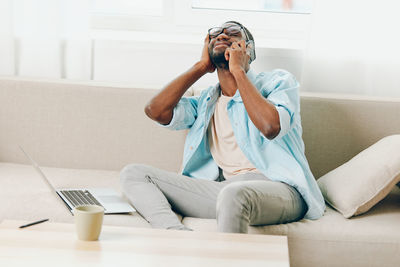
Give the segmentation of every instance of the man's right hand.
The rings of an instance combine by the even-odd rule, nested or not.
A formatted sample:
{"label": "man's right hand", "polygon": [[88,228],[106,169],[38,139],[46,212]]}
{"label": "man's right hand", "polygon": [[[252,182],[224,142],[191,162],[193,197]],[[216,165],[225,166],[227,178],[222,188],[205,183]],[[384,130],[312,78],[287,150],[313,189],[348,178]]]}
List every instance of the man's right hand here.
{"label": "man's right hand", "polygon": [[215,71],[215,66],[212,62],[208,52],[209,38],[207,34],[205,39],[201,57],[201,59],[197,62],[187,71],[176,78],[164,87],[157,95],[152,98],[145,108],[146,115],[152,119],[162,124],[168,124],[171,120],[173,116],[173,110],[183,95],[188,89],[191,86],[206,73],[211,73]]}
{"label": "man's right hand", "polygon": [[209,36],[208,33],[204,41],[204,45],[202,51],[200,62],[204,68],[206,72],[210,73],[214,72],[216,68],[214,64],[212,62],[210,58],[208,49],[209,43]]}

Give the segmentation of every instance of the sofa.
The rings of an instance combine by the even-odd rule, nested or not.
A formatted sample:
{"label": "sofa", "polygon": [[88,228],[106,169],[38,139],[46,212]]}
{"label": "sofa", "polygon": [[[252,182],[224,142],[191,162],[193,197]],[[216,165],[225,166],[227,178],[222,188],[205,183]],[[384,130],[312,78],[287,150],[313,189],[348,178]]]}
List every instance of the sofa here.
{"label": "sofa", "polygon": [[[170,131],[159,126],[144,115],[144,106],[158,90],[133,88],[123,85],[87,82],[36,80],[0,76],[0,221],[8,219],[31,221],[47,218],[54,222],[73,223],[73,218],[69,211],[58,201],[19,149],[19,144],[33,157],[56,188],[91,187],[111,187],[120,193],[119,172],[128,163],[142,163],[177,172],[180,168],[186,131]],[[249,234],[287,235],[288,239],[290,263],[292,267],[333,266],[400,266],[400,190],[396,185],[386,197],[365,214],[346,219],[328,204],[324,216],[318,220],[302,220],[287,224],[250,227]],[[383,137],[400,133],[400,100],[372,97],[313,93],[301,92],[301,109],[303,132],[307,158],[316,179],[339,166]],[[137,213],[125,215],[106,215],[103,224],[136,227],[152,227]],[[216,232],[216,220],[184,217],[178,214],[183,223],[196,231]]]}

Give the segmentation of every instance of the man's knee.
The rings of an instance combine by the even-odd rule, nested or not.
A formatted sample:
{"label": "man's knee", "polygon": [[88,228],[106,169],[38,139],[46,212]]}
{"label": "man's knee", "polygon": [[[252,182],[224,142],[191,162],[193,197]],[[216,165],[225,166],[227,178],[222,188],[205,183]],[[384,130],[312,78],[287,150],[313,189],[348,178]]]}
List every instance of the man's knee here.
{"label": "man's knee", "polygon": [[120,175],[120,181],[122,186],[123,186],[127,183],[133,181],[137,182],[138,181],[145,181],[145,178],[148,174],[151,167],[147,165],[133,163],[135,164],[130,164],[126,166],[121,170]]}
{"label": "man's knee", "polygon": [[217,202],[217,215],[222,212],[226,212],[241,213],[243,214],[249,212],[249,208],[252,193],[240,182],[236,182],[229,184],[222,189],[218,195]]}

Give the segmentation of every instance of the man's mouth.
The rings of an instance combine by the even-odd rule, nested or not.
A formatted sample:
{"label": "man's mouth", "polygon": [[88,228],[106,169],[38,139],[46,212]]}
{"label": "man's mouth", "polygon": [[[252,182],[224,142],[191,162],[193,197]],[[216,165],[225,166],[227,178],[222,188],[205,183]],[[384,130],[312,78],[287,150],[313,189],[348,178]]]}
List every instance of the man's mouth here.
{"label": "man's mouth", "polygon": [[230,43],[226,42],[217,42],[216,44],[215,42],[214,48],[221,47],[229,47],[230,45]]}

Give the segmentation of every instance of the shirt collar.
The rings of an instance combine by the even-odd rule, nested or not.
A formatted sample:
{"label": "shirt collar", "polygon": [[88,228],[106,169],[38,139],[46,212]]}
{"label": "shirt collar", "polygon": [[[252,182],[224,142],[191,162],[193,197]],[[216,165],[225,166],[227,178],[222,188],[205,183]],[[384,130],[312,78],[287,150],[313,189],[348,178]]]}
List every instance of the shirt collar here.
{"label": "shirt collar", "polygon": [[[221,90],[220,88],[220,84],[218,83],[210,90],[209,95],[209,100],[213,101],[216,100],[219,96]],[[250,81],[254,84],[255,84],[256,77],[256,73],[252,70],[250,68],[246,74]],[[231,99],[237,102],[241,102],[242,100],[239,90],[237,90],[235,94]]]}
{"label": "shirt collar", "polygon": [[254,85],[255,83],[255,81],[257,76],[255,72],[251,69],[250,68],[246,74],[247,76]]}

